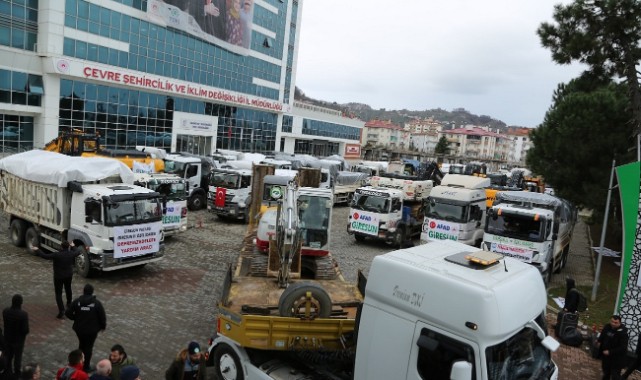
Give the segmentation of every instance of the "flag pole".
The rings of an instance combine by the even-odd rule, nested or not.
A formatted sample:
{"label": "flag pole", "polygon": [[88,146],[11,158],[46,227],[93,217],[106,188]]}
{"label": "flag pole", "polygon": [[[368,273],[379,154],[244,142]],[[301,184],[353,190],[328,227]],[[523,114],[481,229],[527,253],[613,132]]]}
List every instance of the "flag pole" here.
{"label": "flag pole", "polygon": [[596,255],[598,255],[595,274],[591,297],[591,301],[594,302],[596,298],[601,268],[604,244],[605,237],[608,220],[613,180],[616,162],[613,158],[612,165],[611,174],[609,184],[604,217],[600,241],[600,248]]}

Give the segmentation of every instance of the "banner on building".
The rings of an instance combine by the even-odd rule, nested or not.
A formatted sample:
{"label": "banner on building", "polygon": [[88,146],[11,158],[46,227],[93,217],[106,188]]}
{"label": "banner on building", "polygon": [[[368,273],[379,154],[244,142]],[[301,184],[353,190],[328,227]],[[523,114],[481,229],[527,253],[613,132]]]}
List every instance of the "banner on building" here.
{"label": "banner on building", "polygon": [[148,16],[150,20],[185,32],[239,54],[247,55],[251,45],[251,37],[253,24],[254,0],[193,0],[189,1],[181,0],[149,0],[147,10]]}
{"label": "banner on building", "polygon": [[361,148],[360,144],[346,144],[345,146],[345,150],[344,157],[347,158],[360,158],[361,152]]}

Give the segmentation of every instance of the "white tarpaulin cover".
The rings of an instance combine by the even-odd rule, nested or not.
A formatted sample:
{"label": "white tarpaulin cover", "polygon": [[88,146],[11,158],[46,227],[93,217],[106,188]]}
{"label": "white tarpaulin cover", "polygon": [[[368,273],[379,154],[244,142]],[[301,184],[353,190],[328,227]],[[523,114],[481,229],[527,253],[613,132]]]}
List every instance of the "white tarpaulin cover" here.
{"label": "white tarpaulin cover", "polygon": [[89,182],[103,179],[109,177],[119,175],[123,183],[133,184],[134,180],[133,172],[121,161],[110,158],[88,157],[73,157],[53,152],[38,150],[32,150],[25,152],[11,155],[0,160],[0,170],[4,170],[14,175],[31,181],[58,185],[60,187],[66,187],[69,181]]}

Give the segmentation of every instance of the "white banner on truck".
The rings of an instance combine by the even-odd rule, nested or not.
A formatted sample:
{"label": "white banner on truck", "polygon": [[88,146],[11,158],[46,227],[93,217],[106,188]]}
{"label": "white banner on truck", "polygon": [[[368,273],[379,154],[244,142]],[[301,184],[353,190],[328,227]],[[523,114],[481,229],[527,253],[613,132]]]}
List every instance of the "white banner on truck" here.
{"label": "white banner on truck", "polygon": [[166,213],[163,217],[163,225],[165,228],[168,227],[179,226],[181,219],[182,207],[179,202],[168,201],[166,208]]}
{"label": "white banner on truck", "polygon": [[124,226],[118,226],[114,227],[114,258],[123,258],[143,255],[159,251],[160,241],[161,221],[155,223]]}

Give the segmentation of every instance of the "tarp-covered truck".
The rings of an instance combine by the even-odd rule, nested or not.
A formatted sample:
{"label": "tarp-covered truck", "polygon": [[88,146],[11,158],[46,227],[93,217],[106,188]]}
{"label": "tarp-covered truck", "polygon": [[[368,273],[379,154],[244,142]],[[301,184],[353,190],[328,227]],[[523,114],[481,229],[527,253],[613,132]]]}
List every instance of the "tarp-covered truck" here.
{"label": "tarp-covered truck", "polygon": [[9,216],[11,242],[17,246],[37,246],[44,250],[55,251],[59,249],[63,240],[72,241],[82,252],[75,263],[79,274],[87,278],[94,270],[109,271],[127,267],[144,265],[161,259],[163,255],[162,211],[163,207],[160,195],[156,192],[133,184],[134,176],[131,170],[122,162],[108,158],[93,158],[73,157],[51,152],[36,150],[13,155],[0,160],[0,206]]}

